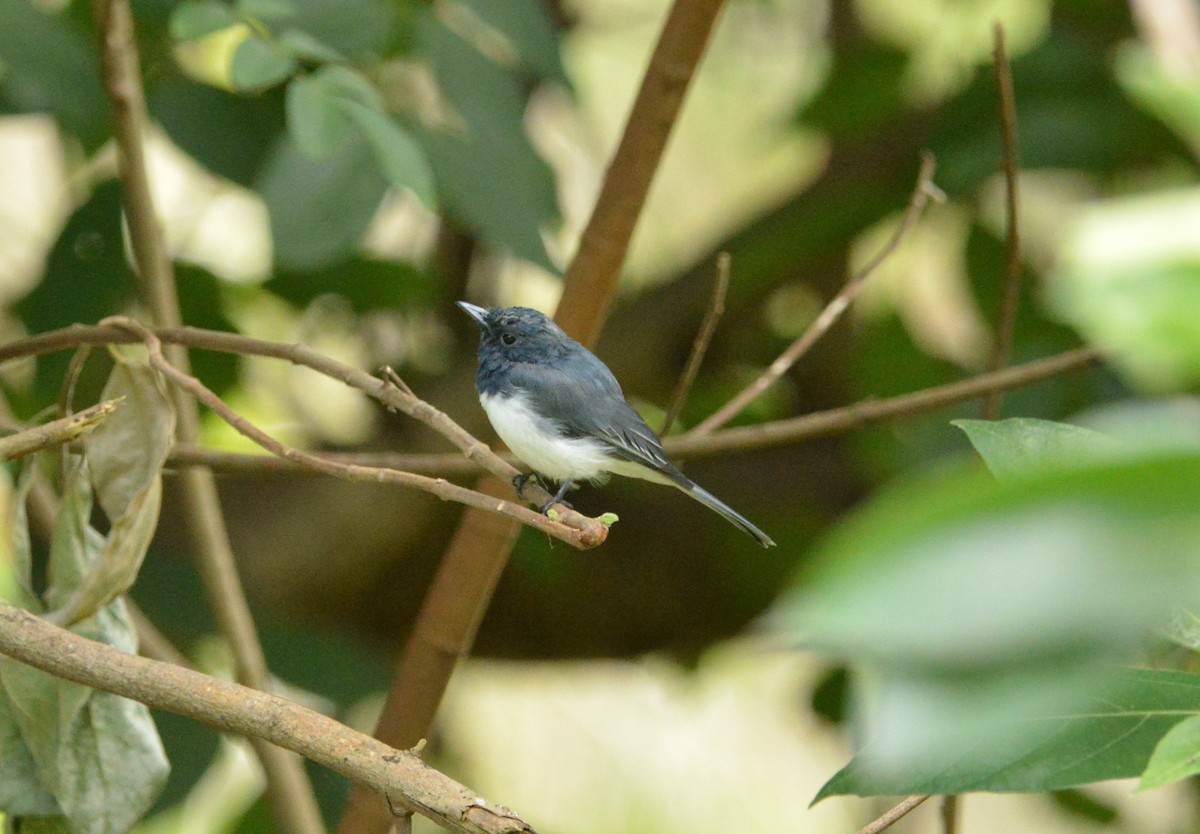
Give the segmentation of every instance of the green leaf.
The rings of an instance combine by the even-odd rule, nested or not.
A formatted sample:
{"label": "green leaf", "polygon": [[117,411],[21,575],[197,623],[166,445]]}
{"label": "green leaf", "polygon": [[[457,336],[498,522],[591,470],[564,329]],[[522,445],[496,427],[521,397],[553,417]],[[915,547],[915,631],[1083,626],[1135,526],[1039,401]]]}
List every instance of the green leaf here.
{"label": "green leaf", "polygon": [[416,51],[432,66],[443,93],[464,124],[445,129],[421,128],[420,137],[435,175],[442,204],[454,218],[489,242],[552,272],[557,271],[545,248],[540,230],[560,220],[554,174],[533,148],[525,131],[526,90],[514,73],[489,60],[427,12],[422,12],[416,26]]}
{"label": "green leaf", "polygon": [[385,176],[391,184],[408,189],[430,210],[436,210],[437,196],[432,172],[423,150],[410,134],[384,113],[351,101],[345,101],[342,106],[362,132]]}
{"label": "green leaf", "polygon": [[953,754],[926,761],[911,770],[873,773],[860,755],[822,787],[814,802],[832,795],[947,794],[981,791],[1004,792],[1037,792],[1062,789],[1109,779],[1134,777],[1141,774],[1156,747],[1182,718],[1191,723],[1200,700],[1200,676],[1171,671],[1125,670],[1109,680],[1110,689],[1083,701],[1079,707],[1051,718],[1033,720],[1036,733],[1021,732],[986,749],[964,748]]}
{"label": "green leaf", "polygon": [[169,24],[171,36],[178,41],[195,40],[226,29],[239,23],[239,19],[233,9],[219,0],[187,0],[176,7],[171,15]]}
{"label": "green leaf", "polygon": [[1165,628],[1165,635],[1179,645],[1196,652],[1200,652],[1200,618],[1191,610],[1180,607],[1175,610]]}
{"label": "green leaf", "polygon": [[289,132],[299,149],[308,156],[317,161],[326,159],[345,141],[350,121],[338,98],[334,96],[317,73],[295,78],[288,84],[286,102]]}
{"label": "green leaf", "polygon": [[152,118],[163,126],[174,143],[211,172],[245,187],[251,187],[263,163],[286,128],[283,90],[276,88],[252,97],[232,93],[184,78],[172,78],[156,84],[149,92],[149,104]]}
{"label": "green leaf", "polygon": [[1081,462],[1114,452],[1119,447],[1114,439],[1094,430],[1058,422],[1028,418],[1012,418],[1007,420],[993,421],[963,419],[951,421],[953,425],[963,430],[992,473],[998,478],[1014,476],[1034,469]]}
{"label": "green leaf", "polygon": [[[95,531],[72,526],[67,542],[80,548],[80,555],[71,559],[73,565],[82,559],[83,565],[65,575],[56,573],[52,591],[56,599],[65,600],[47,618],[66,626],[88,617],[131,588],[156,529],[161,501],[161,472],[174,435],[175,411],[156,373],[147,364],[118,360],[103,393],[105,399],[122,399],[121,407],[85,439],[87,467],[99,501],[112,525],[99,553],[81,543]],[[76,525],[86,525],[86,518],[75,518]]]}
{"label": "green leaf", "polygon": [[1200,715],[1193,715],[1176,724],[1160,739],[1142,775],[1139,790],[1163,786],[1200,773]]}
{"label": "green leaf", "polygon": [[1121,45],[1116,54],[1115,69],[1116,79],[1134,101],[1145,110],[1160,119],[1184,139],[1193,143],[1200,138],[1200,87],[1193,78],[1182,77],[1167,70],[1151,51],[1144,46],[1131,41]]}
{"label": "green leaf", "polygon": [[240,13],[253,18],[266,21],[274,21],[287,19],[295,15],[296,11],[294,4],[286,0],[237,0],[237,8]]}
{"label": "green leaf", "polygon": [[341,53],[303,31],[296,29],[287,29],[278,36],[278,42],[281,48],[300,59],[318,62],[332,62],[339,63],[347,60]]}
{"label": "green leaf", "polygon": [[327,160],[313,161],[290,141],[280,141],[261,172],[256,188],[268,206],[275,249],[275,262],[282,269],[308,270],[325,268],[351,257],[359,245],[387,189],[387,183],[379,173],[368,145],[353,133]]}
{"label": "green leaf", "polygon": [[45,13],[28,0],[0,0],[0,102],[19,112],[44,112],[52,114],[67,130],[80,138],[89,150],[95,149],[108,138],[108,108],[101,84],[95,45],[85,32],[65,16]]}
{"label": "green leaf", "polygon": [[0,806],[9,817],[20,817],[29,815],[44,816],[58,816],[61,812],[53,795],[44,788],[38,776],[36,763],[22,736],[7,697],[0,690]]}
{"label": "green leaf", "polygon": [[[1079,236],[1059,273],[1047,284],[1053,306],[1091,342],[1106,351],[1131,382],[1146,391],[1174,391],[1194,386],[1200,379],[1200,318],[1192,314],[1200,307],[1200,255],[1191,228],[1181,228],[1175,218],[1200,211],[1200,199],[1191,194],[1175,194],[1113,203],[1081,220]],[[1117,234],[1132,242],[1121,252],[1113,252],[1105,242]],[[1128,232],[1131,228],[1142,230],[1134,236]]]}
{"label": "green leaf", "polygon": [[508,40],[515,49],[522,63],[528,66],[539,78],[568,85],[569,81],[562,64],[556,30],[546,5],[538,0],[508,0],[498,3],[491,0],[464,0],[464,4],[481,20]]}
{"label": "green leaf", "polygon": [[817,553],[806,587],[785,604],[781,626],[788,635],[854,664],[871,684],[861,705],[859,729],[868,742],[860,769],[882,784],[905,780],[905,774],[931,774],[970,749],[979,768],[1045,736],[1036,717],[1066,714],[1097,692],[1107,664],[1132,654],[1158,628],[1173,605],[1196,602],[1200,585],[1194,554],[1200,539],[1200,455],[1190,452],[1081,462],[1011,475],[998,482],[981,471],[942,473],[884,491],[868,508],[828,538]]}
{"label": "green leaf", "polygon": [[[40,791],[29,783],[31,804],[37,798],[43,808],[46,793],[53,796],[71,834],[124,834],[147,812],[164,783],[169,767],[147,708],[137,702],[68,682],[3,657],[0,661],[0,685],[7,708],[26,747]],[[128,652],[136,651],[134,632],[123,604],[117,601],[83,625],[79,632]],[[6,782],[10,767],[24,766],[25,773],[12,772],[29,780],[29,759],[12,761],[0,758],[0,782]]]}
{"label": "green leaf", "polygon": [[281,48],[278,44],[252,34],[239,44],[235,51],[231,67],[232,82],[237,89],[244,92],[257,92],[274,86],[285,80],[295,72],[297,65],[295,56]]}

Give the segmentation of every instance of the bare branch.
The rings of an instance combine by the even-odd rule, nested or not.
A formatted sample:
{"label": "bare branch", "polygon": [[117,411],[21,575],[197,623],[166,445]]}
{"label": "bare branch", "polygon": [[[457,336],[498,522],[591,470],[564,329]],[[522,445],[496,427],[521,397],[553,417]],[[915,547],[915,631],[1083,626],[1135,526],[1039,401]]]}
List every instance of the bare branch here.
{"label": "bare branch", "polygon": [[445,500],[451,500],[491,512],[506,515],[581,549],[593,547],[603,542],[608,530],[600,521],[593,521],[583,530],[574,529],[513,502],[504,501],[461,487],[450,482],[395,470],[339,463],[286,446],[235,412],[196,378],[177,369],[168,362],[162,353],[160,340],[148,329],[133,319],[118,317],[104,322],[138,334],[146,344],[152,366],[193,397],[210,409],[241,434],[275,455],[301,464],[321,473],[348,480],[391,483],[419,489]]}
{"label": "bare branch", "polygon": [[857,834],[879,834],[892,826],[898,821],[930,797],[927,795],[915,795],[907,798],[892,808],[882,816],[860,830]]}
{"label": "bare branch", "polygon": [[423,762],[411,752],[394,749],[314,711],[277,696],[166,663],[124,653],[108,645],[81,637],[0,600],[0,653],[54,675],[200,721],[216,729],[266,741],[302,755],[386,797],[391,804],[425,816],[449,830],[466,834],[515,834],[533,829],[505,807],[491,804]]}
{"label": "bare branch", "polygon": [[706,435],[725,425],[734,418],[793,366],[840,317],[876,270],[898,247],[919,216],[927,201],[944,199],[944,195],[933,183],[932,178],[936,167],[933,155],[926,153],[922,160],[917,182],[904,215],[890,239],[879,252],[850,279],[801,336],[797,339],[757,378],[714,413],[688,432],[689,437],[698,437]]}
{"label": "bare branch", "polygon": [[695,339],[684,371],[673,394],[659,433],[662,437],[668,434],[679,416],[700,368],[717,325],[724,312],[724,305],[730,278],[731,258],[728,252],[721,252],[717,258],[717,275],[710,306]]}
{"label": "bare branch", "polygon": [[[1006,211],[1006,251],[1004,281],[995,338],[988,366],[988,370],[998,370],[1009,363],[1014,339],[1021,284],[1020,243],[1018,219],[1018,146],[1017,119],[1011,71],[1006,52],[1003,26],[998,21],[994,27],[994,69],[998,87],[1002,133],[1002,165],[1005,179]],[[984,399],[980,415],[985,419],[994,419],[999,415],[1000,392],[992,391]]]}
{"label": "bare branch", "polygon": [[[146,163],[144,131],[148,116],[141,78],[134,22],[129,0],[93,0],[92,8],[101,45],[102,80],[112,109],[123,202],[143,301],[157,325],[181,325],[181,315],[172,263],[166,248],[152,196]],[[233,654],[238,680],[261,690],[270,684],[266,661],[237,570],[212,472],[201,468],[183,472],[181,496],[185,516],[194,540],[198,569],[217,623]],[[269,803],[280,828],[290,834],[324,834],[325,829],[312,787],[298,758],[267,745],[254,745],[265,772]],[[199,434],[199,413],[195,403],[182,395],[176,398],[176,437],[183,442],[193,442]],[[190,370],[186,350],[172,350],[172,360],[186,372]]]}
{"label": "bare branch", "polygon": [[10,460],[54,446],[70,442],[93,430],[111,413],[119,406],[122,398],[102,402],[75,414],[24,430],[15,434],[0,438],[0,460]]}

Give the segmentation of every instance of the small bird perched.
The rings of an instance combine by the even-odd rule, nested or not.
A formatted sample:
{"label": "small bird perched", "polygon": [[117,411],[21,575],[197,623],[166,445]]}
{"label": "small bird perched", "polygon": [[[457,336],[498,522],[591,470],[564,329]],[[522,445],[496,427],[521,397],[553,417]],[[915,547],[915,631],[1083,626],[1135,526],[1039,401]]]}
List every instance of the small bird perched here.
{"label": "small bird perched", "polygon": [[[457,305],[475,319],[481,330],[476,386],[482,405],[498,435],[535,473],[561,483],[556,495],[540,509],[544,514],[552,504],[560,502],[574,480],[603,480],[612,473],[675,486],[757,540],[764,548],[774,545],[770,537],[725,504],[690,480],[667,460],[658,436],[626,402],[620,385],[604,363],[542,313],[525,307],[488,309],[460,301]],[[521,475],[513,480],[519,493],[530,475]]]}

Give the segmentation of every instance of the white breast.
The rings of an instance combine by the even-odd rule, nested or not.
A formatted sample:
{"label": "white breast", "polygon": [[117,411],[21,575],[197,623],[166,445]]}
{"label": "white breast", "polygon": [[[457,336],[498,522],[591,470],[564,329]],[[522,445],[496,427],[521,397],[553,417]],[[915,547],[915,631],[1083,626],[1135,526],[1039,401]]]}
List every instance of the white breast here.
{"label": "white breast", "polygon": [[536,414],[525,398],[520,396],[504,397],[497,395],[485,395],[479,399],[497,433],[514,454],[535,471],[556,481],[599,479],[614,468],[601,443],[590,439],[563,437],[543,418]]}

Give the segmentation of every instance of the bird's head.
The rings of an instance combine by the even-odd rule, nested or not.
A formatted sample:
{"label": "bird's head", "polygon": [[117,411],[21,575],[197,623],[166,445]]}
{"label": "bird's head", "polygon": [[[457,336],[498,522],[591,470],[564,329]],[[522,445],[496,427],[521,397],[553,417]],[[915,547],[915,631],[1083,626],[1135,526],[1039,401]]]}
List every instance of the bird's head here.
{"label": "bird's head", "polygon": [[537,363],[551,360],[560,355],[567,346],[568,338],[559,326],[541,312],[526,307],[485,308],[465,302],[457,302],[459,306],[478,323],[481,331],[481,356],[489,354],[500,356],[512,362]]}

